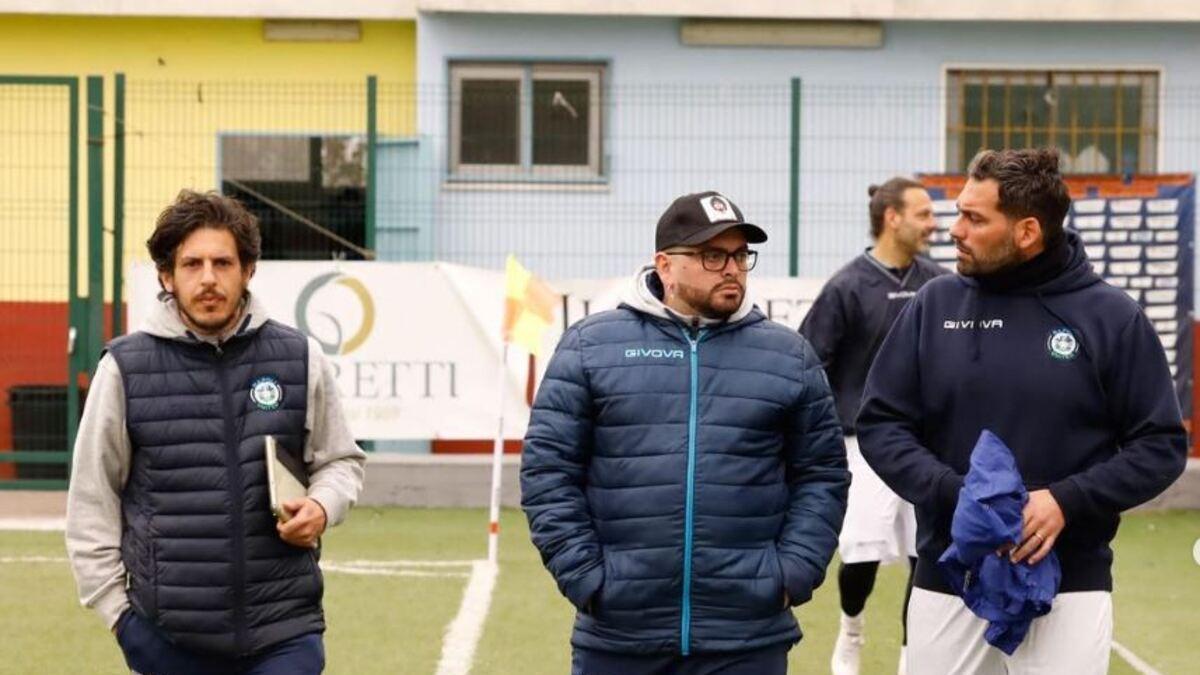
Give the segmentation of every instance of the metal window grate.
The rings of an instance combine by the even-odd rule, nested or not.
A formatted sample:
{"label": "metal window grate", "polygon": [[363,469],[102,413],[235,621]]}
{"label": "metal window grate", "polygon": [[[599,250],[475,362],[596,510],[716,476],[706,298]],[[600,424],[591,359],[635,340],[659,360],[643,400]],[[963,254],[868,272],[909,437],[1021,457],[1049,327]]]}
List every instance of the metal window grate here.
{"label": "metal window grate", "polygon": [[1051,146],[1061,149],[1066,173],[1115,174],[1152,173],[1158,170],[1159,73],[1150,71],[1126,70],[958,70],[948,71],[946,106],[946,170],[964,171],[972,158],[980,149]]}

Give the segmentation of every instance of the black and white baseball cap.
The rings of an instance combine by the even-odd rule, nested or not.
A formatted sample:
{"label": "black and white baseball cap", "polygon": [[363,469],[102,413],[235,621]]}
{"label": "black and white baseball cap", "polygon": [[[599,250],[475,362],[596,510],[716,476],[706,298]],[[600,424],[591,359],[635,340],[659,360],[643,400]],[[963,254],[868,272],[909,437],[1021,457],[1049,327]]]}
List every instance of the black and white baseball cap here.
{"label": "black and white baseball cap", "polygon": [[744,234],[748,243],[759,243],[767,241],[767,233],[756,225],[745,222],[742,212],[731,200],[715,190],[681,196],[673,201],[658,221],[656,232],[656,251],[662,251],[674,246],[691,246],[700,244],[732,228],[739,228]]}

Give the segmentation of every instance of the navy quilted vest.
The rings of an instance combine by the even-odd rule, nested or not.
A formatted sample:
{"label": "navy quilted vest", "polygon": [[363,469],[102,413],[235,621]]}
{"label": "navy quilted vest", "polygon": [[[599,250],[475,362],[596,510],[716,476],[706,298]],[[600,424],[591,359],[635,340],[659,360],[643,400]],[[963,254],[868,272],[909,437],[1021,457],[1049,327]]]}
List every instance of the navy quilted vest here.
{"label": "navy quilted vest", "polygon": [[[269,507],[263,456],[265,435],[275,435],[288,452],[299,455],[305,439],[308,343],[303,334],[270,320],[256,331],[231,338],[219,349],[208,343],[191,344],[138,332],[113,341],[108,347],[122,374],[133,460],[123,497],[122,558],[129,575],[129,595],[132,606],[181,647],[232,657],[254,654],[290,638],[325,629],[321,605],[323,585],[316,551],[293,547],[280,540]],[[250,395],[256,383],[260,394]]]}

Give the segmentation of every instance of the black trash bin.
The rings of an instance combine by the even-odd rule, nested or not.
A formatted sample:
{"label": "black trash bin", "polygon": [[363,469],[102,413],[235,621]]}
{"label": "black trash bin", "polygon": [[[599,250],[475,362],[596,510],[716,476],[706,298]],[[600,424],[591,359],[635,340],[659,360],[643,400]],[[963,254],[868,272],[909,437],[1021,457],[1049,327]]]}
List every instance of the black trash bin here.
{"label": "black trash bin", "polygon": [[[9,388],[9,401],[12,419],[13,450],[18,451],[67,451],[67,387],[63,385],[22,385]],[[15,476],[19,479],[55,479],[64,480],[68,477],[66,464],[38,464],[17,462]]]}

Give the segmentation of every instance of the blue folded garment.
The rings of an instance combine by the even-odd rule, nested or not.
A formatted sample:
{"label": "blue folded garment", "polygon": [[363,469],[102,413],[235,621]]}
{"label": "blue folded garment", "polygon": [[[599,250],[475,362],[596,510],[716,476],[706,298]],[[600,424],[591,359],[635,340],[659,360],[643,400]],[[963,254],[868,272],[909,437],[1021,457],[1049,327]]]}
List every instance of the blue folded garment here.
{"label": "blue folded garment", "polygon": [[1033,619],[1049,612],[1061,580],[1061,567],[1054,551],[1035,565],[1012,563],[1008,555],[996,555],[997,549],[1020,542],[1024,507],[1029,499],[1011,451],[1002,440],[988,430],[983,430],[972,452],[970,469],[965,478],[951,524],[952,543],[938,560],[938,564],[949,584],[975,614],[989,622],[984,639],[1010,656],[1023,640]]}

